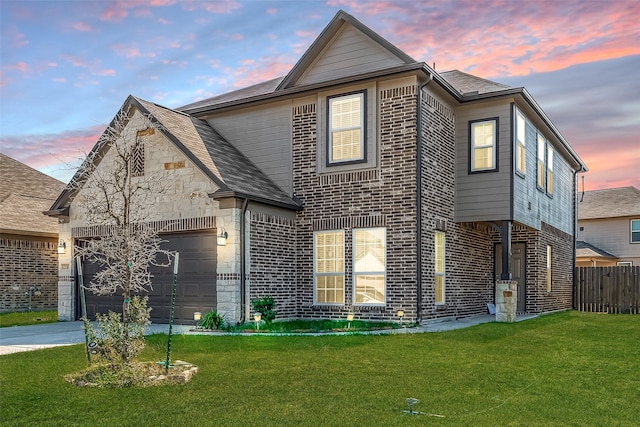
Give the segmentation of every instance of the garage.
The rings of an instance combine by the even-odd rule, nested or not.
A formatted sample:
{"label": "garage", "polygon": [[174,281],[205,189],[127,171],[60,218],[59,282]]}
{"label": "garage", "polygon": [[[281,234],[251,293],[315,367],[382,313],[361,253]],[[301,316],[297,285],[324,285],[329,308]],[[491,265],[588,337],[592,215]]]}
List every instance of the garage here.
{"label": "garage", "polygon": [[[216,233],[214,229],[205,231],[162,234],[161,238],[167,241],[161,245],[163,249],[180,252],[174,315],[174,324],[194,324],[193,313],[197,311],[204,313],[216,308]],[[173,281],[173,267],[166,268],[151,266],[153,289],[148,293],[149,301],[148,306],[152,308],[151,315],[151,321],[155,323],[168,323],[170,318],[171,300]],[[87,311],[87,316],[94,321],[96,313],[105,313],[109,311],[122,312],[122,295],[99,296],[87,291],[85,295]],[[97,270],[97,264],[83,263],[83,277],[84,283],[89,283]],[[78,297],[76,318],[81,318],[81,305]]]}

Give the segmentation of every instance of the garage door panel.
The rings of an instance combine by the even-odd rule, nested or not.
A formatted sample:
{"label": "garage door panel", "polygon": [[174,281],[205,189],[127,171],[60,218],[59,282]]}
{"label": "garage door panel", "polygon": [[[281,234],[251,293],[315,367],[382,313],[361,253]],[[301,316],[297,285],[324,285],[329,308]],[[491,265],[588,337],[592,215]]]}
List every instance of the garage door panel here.
{"label": "garage door panel", "polygon": [[[161,248],[172,252],[179,251],[180,255],[177,282],[174,318],[175,323],[193,324],[193,311],[206,312],[216,307],[216,252],[217,248],[215,231],[210,232],[186,233],[177,233],[160,236],[167,241],[161,244]],[[151,321],[157,323],[165,323],[169,322],[171,299],[173,284],[173,265],[166,267],[151,266],[150,270],[152,274],[152,290],[148,293],[151,310]],[[87,313],[89,318],[94,319],[96,313],[106,313],[108,310],[122,312],[122,296],[98,296],[87,293]],[[84,271],[84,280],[87,284],[98,270],[99,266],[85,262]]]}

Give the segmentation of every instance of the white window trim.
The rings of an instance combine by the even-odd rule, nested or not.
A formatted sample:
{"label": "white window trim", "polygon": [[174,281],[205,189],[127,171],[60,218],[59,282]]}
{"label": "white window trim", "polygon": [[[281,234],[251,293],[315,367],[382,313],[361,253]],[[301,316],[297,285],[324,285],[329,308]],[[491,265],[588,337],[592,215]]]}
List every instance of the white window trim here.
{"label": "white window trim", "polygon": [[546,273],[545,278],[547,291],[549,294],[552,290],[552,249],[551,245],[547,245],[547,250],[546,269]]}
{"label": "white window trim", "polygon": [[549,196],[553,195],[554,187],[553,183],[554,173],[553,169],[554,159],[554,150],[551,144],[547,140],[546,157],[547,155],[546,162],[546,177],[545,179],[546,191]]}
{"label": "white window trim", "polygon": [[[353,295],[352,297],[354,306],[382,306],[386,305],[387,297],[387,285],[386,281],[387,275],[387,250],[388,246],[387,239],[387,231],[385,227],[370,227],[368,228],[354,228],[352,231],[352,255],[353,259],[352,266],[352,287]],[[383,230],[384,240],[384,249],[385,253],[384,258],[384,271],[356,271],[356,240],[355,235],[357,231],[378,230]],[[384,301],[380,303],[356,303],[356,275],[383,275],[383,283]]]}
{"label": "white window trim", "polygon": [[[313,248],[313,299],[314,305],[322,305],[341,306],[345,304],[346,298],[345,292],[346,288],[345,260],[346,254],[344,250],[345,242],[345,234],[344,230],[322,230],[318,231],[314,231],[312,244]],[[316,236],[320,234],[325,234],[327,233],[342,233],[343,237],[343,247],[342,268],[342,272],[332,273],[317,273],[317,255]],[[342,302],[317,302],[317,277],[322,276],[339,276],[342,275],[343,279]]]}
{"label": "white window trim", "polygon": [[[434,234],[434,301],[436,305],[445,305],[447,300],[446,283],[446,233],[439,231],[435,231]],[[443,268],[443,272],[438,272],[436,267],[437,265],[436,254],[437,250],[435,245],[436,239],[435,235],[442,235],[443,241],[442,248]],[[437,298],[435,284],[435,277],[442,277],[442,301],[436,301]]]}
{"label": "white window trim", "polygon": [[[546,140],[542,134],[538,132],[536,139],[536,185],[539,190],[545,191],[546,187],[546,175],[547,171],[546,166]],[[540,183],[541,178],[544,182]]]}
{"label": "white window trim", "polygon": [[618,261],[617,264],[617,266],[633,266],[633,262],[631,261]]}
{"label": "white window trim", "polygon": [[[488,172],[493,172],[498,171],[497,159],[498,145],[498,118],[488,118],[484,119],[474,120],[469,122],[469,147],[470,151],[469,160],[470,161],[469,168],[469,173]],[[491,144],[475,145],[475,134],[474,130],[476,126],[488,124],[486,123],[492,123],[493,127],[493,139]],[[492,163],[490,167],[484,168],[475,168],[475,153],[477,149],[482,149],[492,147]]]}
{"label": "white window trim", "polygon": [[[515,156],[516,172],[523,176],[527,175],[526,174],[526,117],[519,111],[521,110],[516,109],[516,114],[515,149]],[[522,152],[523,159],[520,159],[519,153]],[[519,137],[522,131],[522,139]],[[522,170],[520,166],[521,162],[523,166]],[[518,149],[521,145],[522,150]],[[519,120],[519,119],[521,119],[521,124]]]}
{"label": "white window trim", "polygon": [[[640,219],[631,219],[629,225],[630,223],[630,241],[629,239],[630,244],[640,244],[640,230],[633,231],[633,225],[636,221],[639,225],[640,223]],[[635,241],[633,239],[633,233],[637,233],[639,237],[639,240]]]}
{"label": "white window trim", "polygon": [[[367,161],[367,145],[366,141],[367,137],[366,110],[367,108],[366,91],[357,91],[359,92],[331,96],[327,97],[327,102],[328,106],[327,113],[327,166],[333,166],[357,163],[362,163]],[[361,155],[359,158],[355,158],[344,160],[332,160],[333,144],[332,114],[333,102],[336,101],[356,97],[360,97],[360,126],[356,126],[345,128],[341,128],[336,130],[349,130],[360,129],[360,147]]]}

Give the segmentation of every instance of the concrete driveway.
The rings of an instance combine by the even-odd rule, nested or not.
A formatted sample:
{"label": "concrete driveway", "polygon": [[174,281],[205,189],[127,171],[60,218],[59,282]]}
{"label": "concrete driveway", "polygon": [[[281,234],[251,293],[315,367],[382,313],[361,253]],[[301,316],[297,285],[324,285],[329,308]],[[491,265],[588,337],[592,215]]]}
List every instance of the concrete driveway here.
{"label": "concrete driveway", "polygon": [[[83,322],[79,321],[61,322],[36,325],[7,327],[8,328],[0,328],[0,355],[46,348],[50,347],[76,344],[85,342],[84,332],[82,328]],[[163,333],[168,333],[169,326],[162,324],[152,324],[147,327],[144,334]],[[192,326],[184,325],[174,325],[171,333],[182,333],[192,328]]]}

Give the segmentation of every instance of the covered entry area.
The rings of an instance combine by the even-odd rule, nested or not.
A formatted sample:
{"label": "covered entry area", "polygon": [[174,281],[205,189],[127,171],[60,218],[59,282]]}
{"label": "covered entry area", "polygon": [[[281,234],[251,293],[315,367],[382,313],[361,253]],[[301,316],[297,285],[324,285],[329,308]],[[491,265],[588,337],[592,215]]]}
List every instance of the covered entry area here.
{"label": "covered entry area", "polygon": [[[216,245],[216,229],[202,231],[161,234],[161,238],[167,241],[161,245],[163,249],[180,252],[179,267],[175,301],[174,322],[178,324],[193,324],[193,313],[197,311],[204,313],[216,308],[217,303],[216,288],[216,272],[217,268]],[[173,281],[173,267],[151,267],[153,289],[149,293],[149,305],[152,309],[151,314],[151,321],[155,323],[168,323],[170,318],[171,300]],[[85,291],[88,318],[94,321],[96,313],[105,313],[109,311],[122,312],[122,295],[101,296]],[[97,270],[98,266],[90,263],[83,263],[83,277],[84,283],[88,284]],[[79,281],[76,277],[76,285],[78,298],[76,318],[81,318],[81,313]]]}

